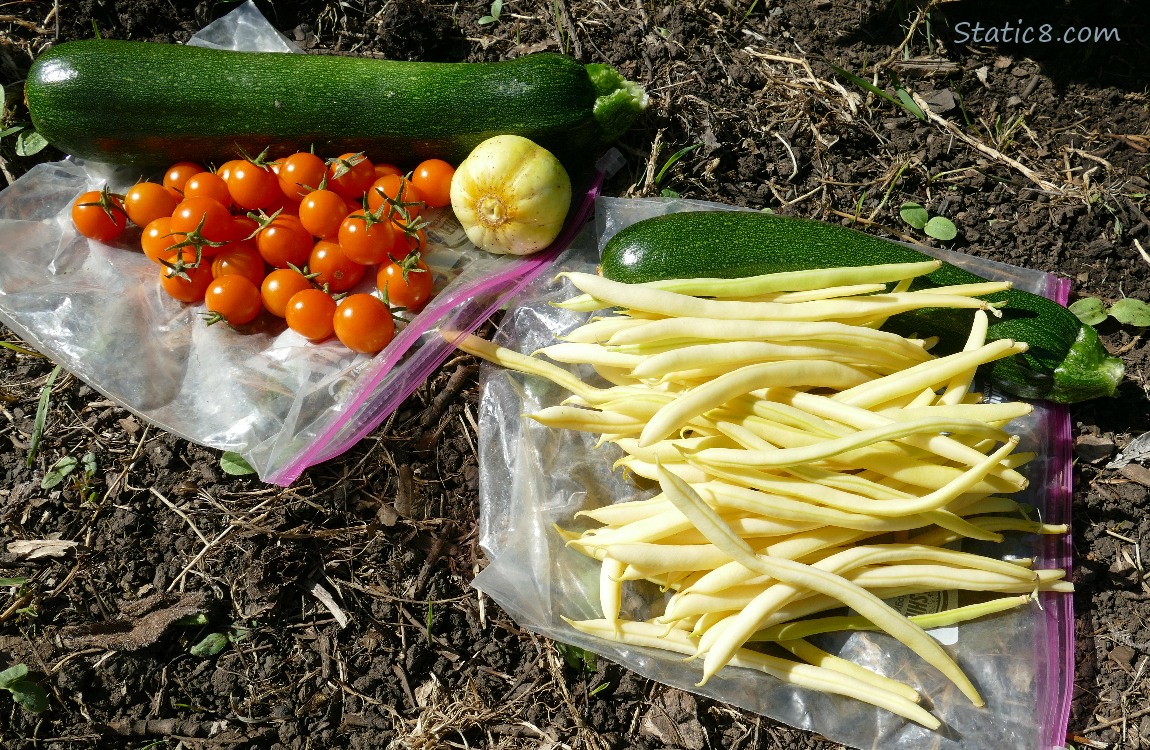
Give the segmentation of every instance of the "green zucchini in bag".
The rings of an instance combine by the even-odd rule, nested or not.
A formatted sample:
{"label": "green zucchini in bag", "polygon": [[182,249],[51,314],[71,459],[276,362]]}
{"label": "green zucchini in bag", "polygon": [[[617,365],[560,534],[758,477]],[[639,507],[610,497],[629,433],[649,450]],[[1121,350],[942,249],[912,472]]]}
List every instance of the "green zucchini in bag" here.
{"label": "green zucchini in bag", "polygon": [[[731,278],[815,268],[860,266],[928,260],[929,256],[909,247],[841,226],[813,220],[737,211],[691,211],[652,217],[626,227],[609,239],[602,252],[600,274],[615,281],[638,283],[671,278]],[[1029,351],[986,366],[992,384],[1017,397],[1072,403],[1114,394],[1124,375],[1124,362],[1107,354],[1096,331],[1059,303],[1020,289],[985,296],[989,302],[1004,303],[1001,317],[992,317],[987,340],[1010,339],[1027,342]],[[892,317],[883,328],[904,335],[939,336],[935,351],[943,354],[961,350],[970,330],[973,311],[935,308],[908,312]],[[986,280],[946,262],[938,270],[915,281],[910,289],[974,283]]]}

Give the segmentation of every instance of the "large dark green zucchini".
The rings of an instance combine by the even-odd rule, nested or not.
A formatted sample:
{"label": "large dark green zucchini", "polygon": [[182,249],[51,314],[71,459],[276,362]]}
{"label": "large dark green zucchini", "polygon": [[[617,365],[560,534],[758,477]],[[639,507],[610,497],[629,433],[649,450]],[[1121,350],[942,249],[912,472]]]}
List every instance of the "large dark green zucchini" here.
{"label": "large dark green zucchini", "polygon": [[645,92],[607,65],[584,65],[566,56],[543,53],[494,63],[421,63],[309,54],[234,52],[171,44],[87,39],[53,46],[32,64],[25,91],[33,125],[53,146],[79,157],[116,163],[161,164],[187,158],[219,163],[238,156],[237,146],[254,155],[270,145],[273,156],[311,147],[323,155],[365,151],[372,160],[410,164],[431,156],[459,162],[481,141],[498,134],[518,134],[534,140],[567,161],[582,160],[623,133],[647,103]]}
{"label": "large dark green zucchini", "polygon": [[[748,212],[703,211],[676,213],[643,220],[621,230],[608,241],[602,253],[600,271],[605,277],[630,284],[668,278],[735,278],[758,274],[828,267],[842,267],[922,261],[929,257],[915,249],[841,226],[815,221]],[[996,385],[1015,396],[1071,403],[1113,394],[1124,375],[1123,361],[1108,355],[1093,328],[1080,322],[1066,307],[1044,297],[1017,289],[985,297],[991,302],[1005,302],[1002,318],[991,318],[988,337],[992,340],[1009,338],[1029,343],[1029,351],[988,365],[988,374]],[[891,318],[883,328],[907,335],[937,335],[940,340],[936,352],[945,353],[961,350],[968,336],[974,311],[936,308],[905,313]],[[946,263],[938,270],[916,281],[912,288],[974,283],[985,279]]]}

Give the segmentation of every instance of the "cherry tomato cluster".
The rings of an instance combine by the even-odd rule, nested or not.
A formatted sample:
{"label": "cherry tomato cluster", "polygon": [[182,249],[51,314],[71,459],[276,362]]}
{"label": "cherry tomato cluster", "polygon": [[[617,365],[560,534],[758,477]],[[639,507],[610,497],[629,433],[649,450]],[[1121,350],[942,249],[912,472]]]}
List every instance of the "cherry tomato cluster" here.
{"label": "cherry tomato cluster", "polygon": [[[279,160],[235,159],[212,171],[188,160],[171,165],[160,182],[140,181],[121,196],[105,190],[84,192],[72,205],[72,222],[82,235],[106,242],[116,240],[130,223],[140,226],[142,252],[160,266],[159,283],[168,294],[184,303],[205,303],[208,323],[224,321],[233,326],[247,325],[264,312],[285,320],[288,327],[315,343],[335,336],[351,350],[374,354],[388,344],[396,331],[392,306],[418,313],[433,294],[433,275],[422,257],[427,244],[422,211],[448,205],[453,166],[440,159],[428,159],[406,174],[392,164],[374,164],[362,153],[348,153],[326,160],[310,152],[298,152]],[[370,273],[374,273],[379,294],[349,292]]]}

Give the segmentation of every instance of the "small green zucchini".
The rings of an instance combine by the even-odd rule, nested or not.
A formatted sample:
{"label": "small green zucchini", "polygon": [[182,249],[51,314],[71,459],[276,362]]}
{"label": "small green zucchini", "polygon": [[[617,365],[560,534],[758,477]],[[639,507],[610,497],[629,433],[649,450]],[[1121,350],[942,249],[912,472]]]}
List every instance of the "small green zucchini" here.
{"label": "small green zucchini", "polygon": [[85,39],[48,48],[32,65],[24,89],[33,126],[54,146],[78,157],[115,163],[164,164],[188,158],[218,164],[238,156],[238,147],[253,155],[270,146],[272,157],[311,147],[325,155],[364,151],[373,160],[410,164],[435,156],[458,164],[477,144],[494,135],[513,134],[527,137],[565,160],[579,161],[618,138],[648,104],[644,90],[605,64],[582,64],[564,55],[543,53],[492,63],[437,63],[394,61],[330,55],[224,51],[177,44]]}
{"label": "small green zucchini", "polygon": [[[616,233],[603,248],[599,273],[618,282],[638,283],[671,278],[734,278],[767,273],[923,261],[930,257],[912,248],[848,228],[817,221],[750,212],[702,211],[668,214],[637,222]],[[1069,404],[1113,394],[1124,376],[1124,362],[1107,354],[1096,331],[1057,302],[1022,290],[1010,290],[985,297],[989,302],[1004,303],[1002,318],[992,318],[987,340],[1012,339],[1028,343],[1029,351],[988,365],[988,374],[994,384],[1012,395]],[[939,336],[937,352],[948,353],[960,350],[969,334],[974,311],[969,310],[935,308],[900,314],[891,318],[883,328],[906,335]],[[915,281],[911,289],[973,283],[986,280],[945,262],[938,270]]]}

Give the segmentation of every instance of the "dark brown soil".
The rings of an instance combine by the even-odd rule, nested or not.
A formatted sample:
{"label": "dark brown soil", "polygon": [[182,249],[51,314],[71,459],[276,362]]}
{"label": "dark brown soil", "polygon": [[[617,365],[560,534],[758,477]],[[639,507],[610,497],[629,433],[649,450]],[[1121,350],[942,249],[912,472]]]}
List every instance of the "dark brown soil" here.
{"label": "dark brown soil", "polygon": [[[8,748],[434,748],[829,748],[837,745],[751,714],[654,684],[602,660],[592,667],[569,664],[553,643],[525,631],[468,585],[485,560],[476,542],[476,361],[464,355],[449,360],[386,422],[347,454],[310,470],[287,490],[221,472],[218,454],[144,424],[66,373],[54,383],[43,444],[31,467],[25,462],[37,404],[52,364],[24,350],[0,351],[0,577],[27,578],[25,585],[0,588],[0,668],[23,662],[48,693],[50,709],[33,715],[0,696],[0,746]],[[628,163],[606,188],[610,195],[658,195],[659,191],[847,223],[890,237],[930,241],[900,221],[897,206],[912,199],[953,220],[959,231],[950,248],[1069,276],[1078,296],[1150,300],[1150,46],[1150,19],[1139,1],[1039,3],[789,0],[767,2],[507,0],[496,23],[480,24],[490,2],[258,2],[273,25],[310,50],[425,60],[494,60],[546,48],[613,65],[650,90],[652,107],[619,145]],[[1078,443],[1073,520],[1077,627],[1075,691],[1068,740],[1075,747],[1150,748],[1150,466],[1106,467],[1123,446],[1150,429],[1150,350],[1144,330],[1109,320],[1099,330],[1129,371],[1117,397],[1073,407]],[[100,36],[179,42],[236,3],[27,0],[0,8],[0,68],[8,98],[4,124],[24,118],[20,84],[33,56],[55,41]],[[1119,39],[1092,43],[961,43],[976,23],[996,26],[1023,24],[1116,29]],[[834,73],[827,61],[889,86],[895,76],[933,106],[936,117],[924,122]],[[42,490],[41,479],[58,459],[92,452],[98,469],[89,480]],[[19,158],[8,136],[0,144],[5,184],[54,152]],[[9,545],[22,539],[75,542],[35,559]],[[213,632],[230,638],[217,655],[197,656],[189,650]],[[697,145],[663,174],[672,153]]]}

